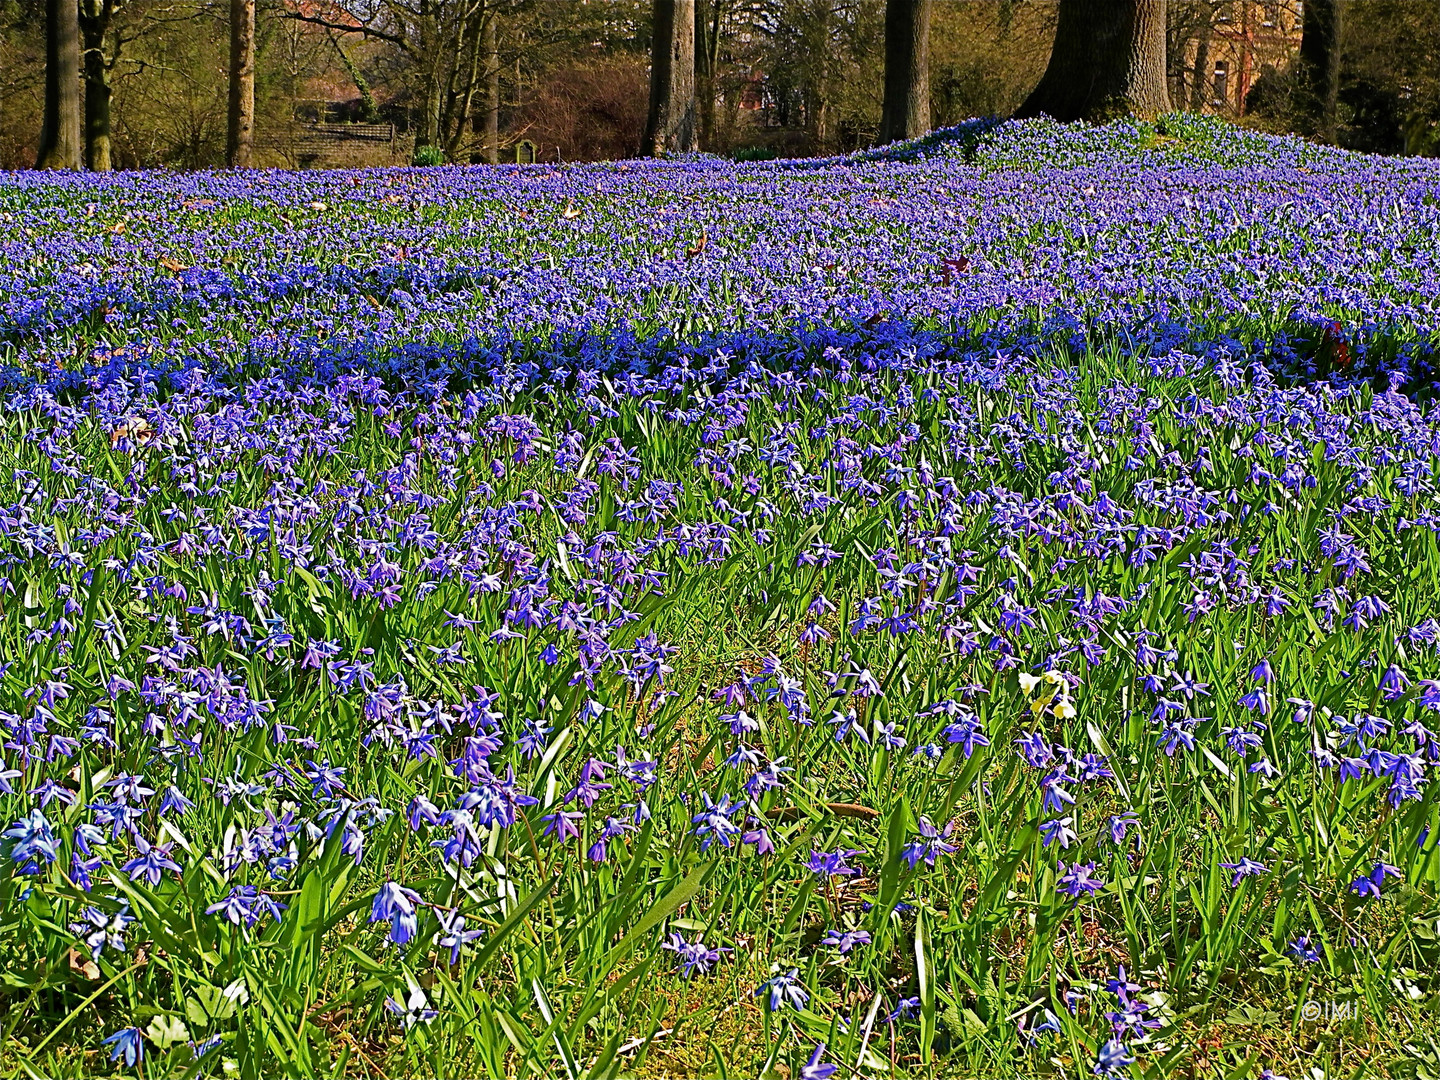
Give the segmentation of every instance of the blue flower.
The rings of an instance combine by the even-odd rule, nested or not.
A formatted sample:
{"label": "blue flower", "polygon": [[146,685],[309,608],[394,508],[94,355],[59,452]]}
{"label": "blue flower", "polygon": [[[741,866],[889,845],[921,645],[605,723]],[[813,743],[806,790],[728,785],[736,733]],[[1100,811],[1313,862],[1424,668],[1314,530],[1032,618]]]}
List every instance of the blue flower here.
{"label": "blue flower", "polygon": [[1101,1047],[1092,1071],[1096,1076],[1107,1076],[1119,1072],[1134,1063],[1135,1059],[1129,1052],[1125,1044],[1117,1039],[1111,1039]]}
{"label": "blue flower", "polygon": [[57,841],[50,824],[43,812],[36,808],[27,816],[13,823],[2,836],[9,841],[8,852],[11,859],[18,864],[20,874],[39,874],[41,859],[47,864],[55,862],[59,854]]}
{"label": "blue flower", "polygon": [[135,1067],[145,1057],[143,1034],[139,1027],[127,1027],[119,1030],[102,1040],[102,1045],[111,1046],[109,1060],[113,1063],[123,1059],[126,1067]]}
{"label": "blue flower", "polygon": [[662,942],[660,948],[675,952],[679,963],[679,975],[688,979],[693,973],[708,974],[712,965],[718,962],[724,952],[731,951],[727,948],[710,948],[704,944],[701,937],[689,943],[677,932],[673,932],[668,941]]}
{"label": "blue flower", "polygon": [[405,946],[415,935],[418,928],[418,908],[422,901],[418,893],[391,881],[385,883],[374,897],[370,922],[388,921],[390,925],[389,939],[396,944]]}
{"label": "blue flower", "polygon": [[806,1065],[802,1067],[800,1074],[801,1080],[826,1080],[838,1070],[838,1066],[833,1064],[821,1064],[820,1060],[826,1050],[826,1043],[822,1041],[816,1045]]}
{"label": "blue flower", "polygon": [[767,1004],[769,1011],[774,1012],[788,1006],[798,1011],[804,1009],[810,997],[800,980],[798,969],[792,968],[788,972],[776,974],[755,990],[755,996],[760,997],[768,995]]}

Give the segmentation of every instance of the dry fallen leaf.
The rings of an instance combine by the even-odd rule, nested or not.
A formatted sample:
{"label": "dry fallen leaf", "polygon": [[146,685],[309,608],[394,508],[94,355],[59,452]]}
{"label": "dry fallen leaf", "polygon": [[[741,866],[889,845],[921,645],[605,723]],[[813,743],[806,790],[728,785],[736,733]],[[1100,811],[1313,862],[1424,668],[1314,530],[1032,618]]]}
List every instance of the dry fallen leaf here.
{"label": "dry fallen leaf", "polygon": [[98,967],[90,957],[77,951],[73,946],[68,951],[67,957],[69,969],[74,973],[86,980],[93,981],[100,978],[101,973]]}
{"label": "dry fallen leaf", "polygon": [[969,269],[970,261],[967,256],[960,256],[942,260],[942,276],[944,285],[949,286],[955,278]]}
{"label": "dry fallen leaf", "polygon": [[562,217],[566,220],[573,220],[581,215],[581,211],[575,208],[570,200],[567,200],[566,206],[562,213]]}
{"label": "dry fallen leaf", "polygon": [[179,273],[190,269],[190,266],[169,258],[163,258],[158,261],[160,266],[175,273]]}
{"label": "dry fallen leaf", "polygon": [[706,228],[702,225],[701,235],[695,245],[686,249],[686,254],[687,258],[692,258],[702,253],[706,247],[708,242],[708,238]]}
{"label": "dry fallen leaf", "polygon": [[148,444],[155,437],[155,431],[144,418],[133,418],[122,421],[112,432],[110,438],[110,445],[113,450],[123,440],[130,440],[142,446]]}

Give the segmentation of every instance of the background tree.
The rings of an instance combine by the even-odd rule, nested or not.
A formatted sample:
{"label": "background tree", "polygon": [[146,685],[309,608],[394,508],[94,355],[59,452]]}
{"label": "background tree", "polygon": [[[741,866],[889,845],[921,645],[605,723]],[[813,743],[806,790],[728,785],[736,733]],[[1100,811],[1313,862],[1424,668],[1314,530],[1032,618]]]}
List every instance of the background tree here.
{"label": "background tree", "polygon": [[83,46],[84,100],[84,142],[86,167],[93,171],[109,171],[112,167],[111,138],[111,73],[120,56],[121,36],[113,32],[116,10],[124,0],[79,0],[79,27]]}
{"label": "background tree", "polygon": [[695,28],[696,32],[695,56],[698,136],[699,145],[706,150],[714,146],[718,87],[717,80],[724,29],[734,0],[696,0]]}
{"label": "background tree", "polygon": [[484,42],[486,77],[485,81],[486,91],[484,122],[484,158],[490,165],[498,164],[500,143],[499,124],[502,103],[501,98],[500,67],[498,40],[498,12],[493,12],[484,25]]}
{"label": "background tree", "polygon": [[80,107],[80,38],[77,0],[46,0],[46,46],[44,118],[36,165],[39,169],[77,169],[81,168]]}
{"label": "background tree", "polygon": [[1176,108],[1186,108],[1194,112],[1202,112],[1213,103],[1213,90],[1211,45],[1217,18],[1227,0],[1168,0],[1166,15],[1166,65],[1169,84],[1169,99]]}
{"label": "background tree", "polygon": [[932,0],[887,0],[885,12],[885,45],[884,92],[878,142],[883,143],[919,137],[930,131],[930,80],[929,47]]}
{"label": "background tree", "polygon": [[695,0],[654,0],[652,11],[652,37],[649,103],[642,149],[648,156],[660,156],[668,152],[680,153],[691,152],[697,148],[697,129],[695,85]]}
{"label": "background tree", "polygon": [[1060,0],[1056,32],[1049,62],[1039,84],[1016,112],[1016,117],[1032,117],[1044,114],[1062,121],[1102,121],[1126,115],[1152,117],[1170,110],[1166,73],[1166,0]]}
{"label": "background tree", "polygon": [[230,0],[229,25],[229,40],[230,44],[227,115],[227,164],[233,168],[249,168],[252,164],[255,104],[255,53],[256,7],[255,0]]}
{"label": "background tree", "polygon": [[1037,84],[1045,68],[1055,32],[1055,4],[1000,0],[990,3],[939,3],[933,11],[930,39],[931,122],[934,127],[952,126],[975,116],[1010,115]]}
{"label": "background tree", "polygon": [[1344,0],[1306,0],[1303,7],[1303,32],[1297,69],[1298,118],[1306,131],[1330,143],[1336,142],[1344,23]]}

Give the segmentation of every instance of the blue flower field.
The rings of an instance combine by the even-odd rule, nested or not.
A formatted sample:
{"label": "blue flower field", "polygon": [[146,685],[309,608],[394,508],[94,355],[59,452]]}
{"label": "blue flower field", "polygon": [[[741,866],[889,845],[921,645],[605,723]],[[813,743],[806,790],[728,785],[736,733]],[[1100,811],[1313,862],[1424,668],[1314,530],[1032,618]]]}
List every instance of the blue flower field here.
{"label": "blue flower field", "polygon": [[913,143],[838,159],[737,164],[722,159],[346,172],[12,174],[0,185],[0,819],[0,1068],[8,1075],[281,1076],[1288,1077],[1440,1075],[1440,517],[1436,355],[1440,332],[1440,163],[1364,157],[1176,115],[1151,126],[976,122]]}

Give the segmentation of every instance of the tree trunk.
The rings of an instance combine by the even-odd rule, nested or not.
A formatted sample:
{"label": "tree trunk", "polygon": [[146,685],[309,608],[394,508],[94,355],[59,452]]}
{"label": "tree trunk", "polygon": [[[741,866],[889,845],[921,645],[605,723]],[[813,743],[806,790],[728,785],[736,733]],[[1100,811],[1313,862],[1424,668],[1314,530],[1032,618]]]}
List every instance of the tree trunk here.
{"label": "tree trunk", "polygon": [[1189,110],[1196,113],[1202,112],[1212,99],[1211,77],[1209,53],[1213,22],[1213,12],[1207,10],[1202,17],[1193,68],[1189,99]]}
{"label": "tree trunk", "polygon": [[[829,133],[831,21],[832,17],[831,0],[822,0],[810,20],[815,36],[812,46],[815,55],[806,66],[809,84],[805,89],[806,118],[811,153],[822,154],[826,152]],[[925,124],[928,128],[928,111]],[[928,88],[928,72],[925,81]]]}
{"label": "tree trunk", "polygon": [[1060,0],[1056,36],[1047,68],[1039,84],[1014,115],[1019,118],[1047,115],[1064,122],[1082,119],[1099,123],[1122,116],[1154,117],[1170,110],[1166,73],[1166,0]]}
{"label": "tree trunk", "polygon": [[695,39],[695,0],[653,0],[653,30],[649,107],[642,151],[649,156],[660,156],[668,152],[684,153],[696,150]]}
{"label": "tree trunk", "polygon": [[887,0],[885,12],[885,62],[882,112],[878,143],[884,143],[921,137],[930,131],[929,57],[929,32],[933,0]]}
{"label": "tree trunk", "polygon": [[452,114],[447,118],[445,131],[447,159],[458,162],[466,136],[474,130],[473,112],[475,96],[481,82],[483,66],[490,59],[485,51],[485,27],[494,21],[481,10],[478,24],[469,27],[468,57],[462,67],[460,54],[464,36],[464,28],[457,44],[457,60],[454,77],[464,79],[460,87],[452,86],[448,98],[454,103]]}
{"label": "tree trunk", "polygon": [[256,0],[230,0],[230,58],[227,137],[227,162],[231,168],[251,168],[254,134],[255,48]]}
{"label": "tree trunk", "polygon": [[77,0],[46,0],[46,52],[44,116],[36,165],[38,169],[80,169],[81,136],[80,127],[80,42]]}
{"label": "tree trunk", "polygon": [[1306,0],[1303,7],[1302,39],[1299,56],[1297,92],[1300,129],[1333,144],[1336,140],[1337,110],[1343,28],[1343,0]]}
{"label": "tree trunk", "polygon": [[716,96],[716,78],[720,36],[727,0],[697,0],[696,29],[696,49],[697,117],[699,128],[699,147],[708,150],[713,149],[715,144]]}
{"label": "tree trunk", "polygon": [[500,70],[498,40],[497,13],[492,12],[487,16],[484,32],[484,42],[486,57],[487,92],[484,123],[484,150],[485,160],[492,165],[499,163]]}
{"label": "tree trunk", "polygon": [[79,22],[83,45],[83,64],[85,88],[84,105],[84,138],[86,166],[93,171],[112,171],[111,139],[111,105],[110,62],[105,55],[105,43],[109,33],[114,11],[113,0],[90,0],[81,7]]}

